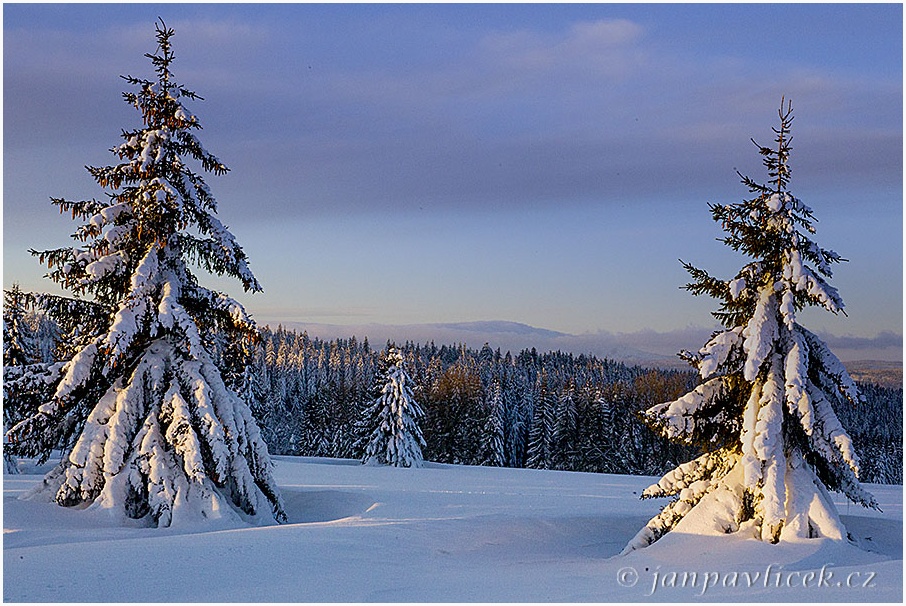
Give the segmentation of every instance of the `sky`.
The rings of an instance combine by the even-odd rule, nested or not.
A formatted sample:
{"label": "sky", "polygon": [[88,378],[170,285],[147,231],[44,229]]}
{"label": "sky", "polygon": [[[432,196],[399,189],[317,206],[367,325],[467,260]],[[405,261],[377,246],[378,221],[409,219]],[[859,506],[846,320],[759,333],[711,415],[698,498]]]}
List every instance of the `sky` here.
{"label": "sky", "polygon": [[139,126],[139,114],[120,98],[128,86],[119,75],[150,77],[156,18],[175,29],[175,78],[205,98],[188,106],[201,120],[203,144],[232,170],[225,176],[207,178],[223,219],[245,250],[265,293],[246,296],[237,281],[201,279],[241,300],[261,324],[317,323],[350,326],[506,320],[576,335],[631,333],[660,334],[713,325],[716,302],[680,289],[688,280],[679,258],[729,280],[746,260],[715,240],[723,234],[711,218],[707,203],[736,203],[748,197],[736,171],[764,181],[765,172],[753,141],[771,144],[781,97],[792,100],[794,112],[791,192],[815,210],[818,243],[847,257],[832,279],[846,303],[847,317],[815,310],[800,316],[808,329],[887,349],[879,355],[901,359],[903,300],[903,17],[901,4],[395,4],[66,4],[3,4],[3,285],[58,292],[28,250],[67,246],[77,224],[58,214],[48,199],[104,196],[83,166],[111,164],[121,130]]}

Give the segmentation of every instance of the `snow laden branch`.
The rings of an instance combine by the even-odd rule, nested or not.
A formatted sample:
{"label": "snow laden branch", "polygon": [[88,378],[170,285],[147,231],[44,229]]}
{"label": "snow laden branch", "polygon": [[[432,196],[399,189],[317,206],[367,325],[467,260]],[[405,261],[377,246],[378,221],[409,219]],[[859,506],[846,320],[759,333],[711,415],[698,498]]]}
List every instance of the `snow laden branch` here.
{"label": "snow laden branch", "polygon": [[713,435],[708,434],[704,424],[712,421],[711,416],[714,412],[712,408],[725,398],[730,388],[730,382],[724,377],[717,377],[704,383],[677,400],[656,405],[643,412],[643,418],[651,425],[657,426],[660,433],[671,440],[692,443],[710,442]]}
{"label": "snow laden branch", "polygon": [[823,249],[807,236],[814,233],[812,210],[787,191],[791,171],[789,166],[791,107],[780,108],[781,126],[776,130],[775,148],[758,147],[773,184],[762,185],[746,177],[743,182],[755,196],[736,205],[712,205],[712,215],[728,235],[722,241],[753,259],[731,280],[723,281],[685,263],[694,281],[685,287],[694,294],[709,294],[722,302],[715,316],[725,325],[697,352],[680,354],[698,370],[703,382],[691,392],[674,401],[653,406],[642,414],[651,428],[672,440],[698,444],[707,452],[697,460],[681,465],[643,493],[645,497],[675,497],[626,547],[626,552],[649,545],[672,529],[711,533],[741,532],[770,543],[818,536],[843,540],[847,535],[827,490],[839,491],[855,503],[877,509],[877,501],[858,483],[859,461],[851,440],[834,412],[834,406],[859,404],[861,395],[841,363],[818,337],[798,324],[797,312],[807,306],[816,306],[837,314],[845,308],[837,290],[827,283],[833,263],[844,261],[838,254]]}

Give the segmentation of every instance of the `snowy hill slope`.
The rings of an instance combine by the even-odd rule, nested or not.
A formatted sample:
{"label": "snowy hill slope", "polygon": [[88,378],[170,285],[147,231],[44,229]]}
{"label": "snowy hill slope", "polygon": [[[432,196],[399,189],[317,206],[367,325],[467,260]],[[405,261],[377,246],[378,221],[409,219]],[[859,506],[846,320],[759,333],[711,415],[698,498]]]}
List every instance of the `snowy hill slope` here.
{"label": "snowy hill slope", "polygon": [[290,523],[282,526],[230,528],[125,528],[114,526],[100,512],[67,510],[48,503],[19,501],[16,497],[40,480],[40,475],[4,476],[4,601],[140,601],[144,602],[229,601],[694,601],[902,601],[902,486],[870,486],[885,513],[881,514],[838,503],[848,530],[873,552],[820,540],[775,546],[734,536],[669,535],[653,546],[624,557],[616,555],[665,501],[639,501],[638,496],[652,479],[641,477],[429,464],[421,469],[367,467],[351,461],[276,456],[276,477],[285,497]]}

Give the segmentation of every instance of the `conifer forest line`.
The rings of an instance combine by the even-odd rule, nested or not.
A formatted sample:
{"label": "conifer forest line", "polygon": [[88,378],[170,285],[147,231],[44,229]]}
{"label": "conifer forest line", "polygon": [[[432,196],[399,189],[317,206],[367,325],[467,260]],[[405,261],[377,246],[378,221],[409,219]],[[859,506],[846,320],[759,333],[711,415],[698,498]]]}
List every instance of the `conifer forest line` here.
{"label": "conifer forest line", "polygon": [[[673,443],[651,431],[637,414],[650,406],[679,397],[700,381],[697,372],[640,367],[593,356],[525,349],[515,355],[486,346],[478,350],[464,346],[408,343],[398,347],[415,386],[413,395],[425,414],[419,423],[426,442],[424,460],[447,463],[626,474],[658,475],[701,452],[698,446]],[[368,413],[379,392],[389,344],[374,347],[366,338],[324,340],[279,327],[265,326],[255,343],[237,339],[216,330],[204,336],[227,383],[250,407],[271,454],[362,459],[371,422]],[[15,287],[5,293],[4,326],[6,331],[4,421],[9,428],[46,399],[49,386],[25,379],[30,371],[40,376],[69,358],[86,329],[64,325],[59,307],[75,304],[76,300],[22,293]],[[835,410],[862,458],[861,482],[902,484],[902,389],[862,381],[858,384],[866,402],[859,406]],[[94,306],[81,301],[79,317],[89,326]],[[53,444],[52,448],[65,450],[67,444]]]}
{"label": "conifer forest line", "polygon": [[[480,351],[460,345],[409,344],[400,346],[408,372],[416,384],[414,396],[426,414],[420,424],[426,442],[425,459],[436,462],[627,474],[657,475],[700,452],[696,446],[672,443],[649,430],[636,414],[652,405],[678,397],[695,385],[699,376],[691,371],[650,369],[586,355],[525,350],[515,355],[485,346]],[[376,395],[387,350],[353,338],[326,341],[280,328],[261,330],[262,341],[248,353],[247,364],[232,366],[222,348],[217,351],[227,380],[251,407],[272,454],[350,458],[361,458],[368,421],[365,414]],[[862,481],[872,483],[902,483],[902,390],[861,382],[865,404],[836,411],[862,458]]]}

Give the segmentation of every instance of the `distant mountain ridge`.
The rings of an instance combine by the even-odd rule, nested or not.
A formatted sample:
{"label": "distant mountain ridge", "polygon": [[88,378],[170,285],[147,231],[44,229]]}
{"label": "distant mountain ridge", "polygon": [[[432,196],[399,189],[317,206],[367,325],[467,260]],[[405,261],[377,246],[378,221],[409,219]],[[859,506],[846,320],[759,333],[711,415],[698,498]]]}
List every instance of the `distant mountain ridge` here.
{"label": "distant mountain ridge", "polygon": [[559,338],[573,336],[566,333],[531,326],[523,323],[498,320],[500,321],[480,321],[449,323],[426,324],[421,326],[435,326],[441,328],[465,332],[488,333],[509,333],[523,335],[530,335],[548,338]]}
{"label": "distant mountain ridge", "polygon": [[[589,354],[634,365],[670,369],[690,369],[689,365],[675,354],[682,349],[696,350],[705,343],[713,331],[714,327],[692,327],[664,332],[645,330],[628,333],[595,332],[576,335],[505,320],[392,325],[372,323],[368,324],[346,325],[299,322],[281,322],[282,326],[323,339],[347,338],[354,336],[360,339],[367,337],[374,347],[381,348],[388,341],[399,343],[410,341],[415,343],[462,344],[479,349],[486,343],[494,349],[515,354],[525,349],[535,348],[538,352],[561,351],[576,355]],[[883,333],[874,339],[860,339],[819,334],[843,361],[856,380],[872,382],[891,387],[900,387],[902,383],[902,362],[870,359],[877,351],[902,355],[900,349],[890,347],[900,336]],[[870,347],[877,340],[881,349],[874,350]]]}
{"label": "distant mountain ridge", "polygon": [[525,349],[534,348],[540,352],[561,351],[576,354],[589,354],[634,365],[665,367],[684,367],[685,363],[674,357],[650,351],[623,343],[609,333],[600,333],[577,335],[536,327],[518,322],[496,320],[447,323],[435,323],[400,325],[371,324],[345,325],[293,322],[282,322],[283,327],[307,332],[311,336],[326,339],[355,337],[360,338],[367,337],[373,346],[380,347],[385,341],[446,344],[462,343],[470,347],[481,348],[486,343],[494,349],[515,354]]}

